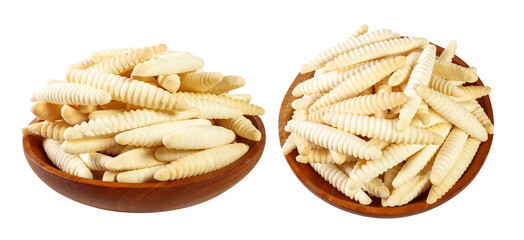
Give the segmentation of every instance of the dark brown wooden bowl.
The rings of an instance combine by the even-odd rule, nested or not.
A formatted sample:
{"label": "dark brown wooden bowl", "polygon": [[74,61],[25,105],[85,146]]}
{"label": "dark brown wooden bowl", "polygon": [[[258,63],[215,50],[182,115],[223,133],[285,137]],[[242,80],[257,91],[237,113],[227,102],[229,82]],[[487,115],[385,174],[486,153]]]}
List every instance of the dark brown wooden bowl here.
{"label": "dark brown wooden bowl", "polygon": [[[381,202],[379,198],[372,198],[373,202],[369,205],[362,205],[344,195],[317,174],[309,164],[304,164],[300,163],[295,160],[297,153],[296,149],[285,157],[292,170],[302,183],[305,186],[318,197],[332,205],[346,211],[369,217],[389,218],[409,216],[427,211],[440,205],[452,198],[465,188],[476,176],[486,159],[492,143],[493,135],[491,134],[487,140],[481,144],[472,162],[464,174],[450,190],[435,203],[430,205],[426,203],[427,192],[416,198],[406,205],[394,207],[382,207]],[[291,93],[295,86],[313,76],[314,72],[303,74],[298,74],[288,90],[282,102],[279,117],[279,135],[281,146],[283,145],[289,134],[283,130],[287,122],[291,119],[293,110],[290,103],[296,99]],[[494,122],[492,108],[489,96],[486,96],[477,100],[481,105],[493,123]],[[460,57],[454,56],[453,62],[465,67],[469,67]],[[437,45],[437,55],[440,55],[444,49]],[[472,85],[484,86],[480,79]]]}
{"label": "dark brown wooden bowl", "polygon": [[266,138],[264,125],[258,116],[246,116],[262,134],[261,140],[257,142],[238,137],[236,141],[248,144],[251,148],[244,156],[228,166],[206,174],[184,179],[164,182],[132,183],[104,182],[100,180],[93,180],[74,176],[59,170],[47,157],[42,145],[42,138],[38,136],[23,136],[23,146],[27,162],[39,178],[50,187],[59,193],[73,200],[90,206],[108,210],[126,212],[157,212],[184,208],[204,202],[221,194],[233,186],[248,174],[258,162],[264,149]]}

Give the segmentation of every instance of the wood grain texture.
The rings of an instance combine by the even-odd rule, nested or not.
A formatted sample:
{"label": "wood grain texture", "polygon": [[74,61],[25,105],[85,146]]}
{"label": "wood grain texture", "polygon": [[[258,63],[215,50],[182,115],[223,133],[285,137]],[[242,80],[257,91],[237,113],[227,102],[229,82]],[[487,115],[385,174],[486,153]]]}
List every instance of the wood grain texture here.
{"label": "wood grain texture", "polygon": [[[464,174],[450,190],[435,203],[430,205],[426,203],[427,191],[407,204],[402,206],[392,207],[382,207],[380,199],[374,197],[371,205],[362,205],[344,195],[317,174],[309,164],[303,164],[296,161],[295,158],[298,154],[296,150],[285,156],[286,160],[294,173],[302,183],[307,188],[318,197],[332,205],[346,211],[365,216],[372,217],[386,218],[403,217],[417,214],[434,208],[444,203],[455,196],[467,186],[474,178],[480,170],[488,155],[493,139],[493,134],[490,134],[487,141],[483,142],[480,146],[472,162]],[[281,105],[279,117],[279,135],[281,147],[289,135],[284,129],[287,122],[291,119],[293,111],[290,103],[296,99],[291,93],[295,86],[313,76],[315,72],[311,72],[304,74],[298,74],[286,93]],[[489,96],[485,96],[477,100],[484,109],[490,119],[494,124],[493,111]],[[454,55],[453,62],[464,67],[470,67],[460,58]],[[484,86],[479,77],[477,82],[468,85],[473,85]],[[444,49],[437,45],[437,55],[440,55]]]}
{"label": "wood grain texture", "polygon": [[185,179],[163,182],[139,183],[129,183],[107,182],[82,178],[68,174],[57,169],[47,157],[42,146],[42,138],[38,136],[23,136],[23,146],[27,162],[39,178],[50,187],[59,193],[75,201],[91,206],[108,210],[126,212],[157,212],[178,209],[202,203],[219,195],[233,186],[248,174],[258,162],[264,149],[266,138],[265,129],[261,119],[257,116],[246,116],[262,134],[261,140],[257,142],[237,137],[236,141],[248,144],[251,148],[244,156],[228,166],[209,173]]}

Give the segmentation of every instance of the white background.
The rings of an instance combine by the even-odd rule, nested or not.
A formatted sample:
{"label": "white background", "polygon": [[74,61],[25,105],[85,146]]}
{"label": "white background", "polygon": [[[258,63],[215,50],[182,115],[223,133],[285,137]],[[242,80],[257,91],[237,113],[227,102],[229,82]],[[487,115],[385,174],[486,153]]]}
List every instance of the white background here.
{"label": "white background", "polygon": [[[48,239],[106,239],[267,238],[318,239],[351,238],[411,238],[436,239],[481,236],[486,237],[521,236],[523,205],[521,174],[524,168],[522,156],[523,116],[521,108],[524,85],[522,77],[524,52],[522,23],[524,18],[517,1],[455,1],[432,1],[434,2],[372,1],[320,1],[312,3],[301,1],[206,1],[140,1],[85,1],[81,3],[46,1],[0,3],[0,40],[1,98],[4,105],[1,123],[3,158],[1,162],[1,236],[13,235],[18,239],[30,237]],[[458,42],[457,54],[472,66],[476,66],[483,82],[493,88],[491,96],[495,117],[496,134],[488,159],[474,181],[457,196],[440,207],[419,215],[397,219],[379,219],[364,217],[342,211],[322,201],[307,190],[293,174],[279,150],[277,123],[279,107],[284,94],[302,64],[319,52],[345,39],[359,26],[365,23],[372,29],[389,28],[404,35],[425,37],[437,44],[444,46],[452,39]],[[242,75],[248,83],[238,93],[252,93],[254,103],[265,107],[266,113],[263,118],[267,132],[266,149],[259,163],[249,175],[227,192],[207,202],[185,209],[159,213],[143,214],[118,213],[85,206],[60,195],[40,181],[27,164],[23,154],[20,128],[32,119],[29,96],[52,78],[62,79],[67,65],[87,57],[91,52],[114,47],[148,46],[157,43],[166,43],[170,49],[188,51],[205,59],[205,70]]]}

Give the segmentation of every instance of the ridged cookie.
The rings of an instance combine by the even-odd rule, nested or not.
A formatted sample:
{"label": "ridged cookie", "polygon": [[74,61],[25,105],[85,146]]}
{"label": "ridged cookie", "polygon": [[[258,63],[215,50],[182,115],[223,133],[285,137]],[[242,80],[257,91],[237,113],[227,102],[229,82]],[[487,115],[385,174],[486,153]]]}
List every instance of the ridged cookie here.
{"label": "ridged cookie", "polygon": [[117,156],[113,158],[105,164],[106,169],[113,171],[124,171],[143,168],[157,166],[162,165],[165,163],[157,160],[154,155],[154,148],[136,148],[123,153],[122,153]]}
{"label": "ridged cookie", "polygon": [[348,52],[338,56],[330,62],[326,63],[326,67],[328,71],[330,71],[370,60],[393,55],[409,51],[410,50],[428,45],[428,40],[421,38],[401,38],[399,39],[390,39],[392,40],[381,41],[352,50]]}
{"label": "ridged cookie", "polygon": [[442,136],[427,130],[418,127],[408,126],[405,131],[399,132],[396,128],[397,120],[391,119],[382,119],[366,116],[338,113],[326,113],[323,117],[324,122],[341,130],[355,134],[371,138],[377,138],[385,141],[399,143],[424,144],[440,144],[443,140]]}
{"label": "ridged cookie", "polygon": [[239,143],[234,143],[216,147],[198,152],[179,159],[163,166],[154,173],[154,178],[159,181],[163,181],[187,178],[190,177],[207,173],[224,167],[234,162],[243,156],[249,150],[249,146],[247,144]]}
{"label": "ridged cookie", "polygon": [[251,121],[243,116],[241,116],[237,118],[223,119],[217,119],[215,120],[215,124],[222,126],[231,130],[237,134],[238,136],[251,140],[255,141],[259,141],[261,138],[261,132],[253,125]]}
{"label": "ridged cookie", "polygon": [[91,70],[69,70],[66,74],[67,81],[83,84],[107,91],[110,95],[112,99],[123,102],[136,105],[142,107],[163,110],[184,110],[188,108],[187,102],[186,103],[169,92],[144,82],[112,74],[99,72]]}
{"label": "ridged cookie", "polygon": [[203,125],[211,125],[211,121],[204,119],[191,119],[187,120],[175,121],[161,123],[143,127],[131,130],[117,134],[115,137],[116,142],[123,145],[140,146],[145,147],[158,146],[162,145],[162,138],[166,135],[175,130],[186,127],[190,126]]}
{"label": "ridged cookie", "polygon": [[180,54],[172,54],[170,55],[158,55],[152,58],[145,62],[136,65],[133,70],[132,74],[138,76],[153,76],[175,74],[187,72],[202,68],[204,64],[203,60],[199,57],[194,55]]}
{"label": "ridged cookie", "polygon": [[172,131],[168,134],[163,137],[162,141],[165,147],[172,149],[206,149],[231,143],[235,140],[236,136],[234,132],[226,128],[218,126],[188,126],[186,127],[177,129]]}
{"label": "ridged cookie", "polygon": [[382,29],[366,33],[356,37],[351,37],[336,45],[320,53],[306,64],[305,64],[300,68],[301,73],[305,73],[313,71],[322,67],[328,62],[333,60],[334,58],[351,50],[365,46],[376,42],[391,39],[398,38],[401,36],[397,33],[393,33],[390,29]]}
{"label": "ridged cookie", "polygon": [[222,80],[212,87],[205,91],[207,93],[216,94],[220,94],[227,93],[232,90],[239,88],[245,85],[245,80],[241,76],[231,75],[227,75],[222,78]]}
{"label": "ridged cookie", "polygon": [[406,62],[402,67],[398,69],[392,74],[388,80],[388,84],[391,86],[396,86],[405,81],[408,79],[421,54],[421,51],[412,51],[407,57]]}
{"label": "ridged cookie", "polygon": [[404,160],[418,151],[424,147],[424,145],[416,144],[408,144],[396,143],[398,144],[393,144],[388,147],[384,149],[382,157],[380,159],[368,161],[358,170],[351,177],[348,181],[348,187],[352,189],[356,189],[360,188],[368,182]]}
{"label": "ridged cookie", "polygon": [[117,144],[114,137],[113,136],[109,137],[102,137],[98,138],[84,139],[68,141],[64,141],[62,144],[62,150],[67,153],[76,155],[86,153],[94,152],[103,150],[108,148]]}
{"label": "ridged cookie", "polygon": [[191,108],[182,112],[170,112],[144,109],[140,110],[133,110],[108,116],[108,117],[91,120],[75,126],[65,131],[64,136],[67,141],[86,138],[90,138],[115,134],[125,131],[141,127],[164,122],[182,120],[191,118],[198,114],[198,110]]}
{"label": "ridged cookie", "polygon": [[421,98],[418,95],[416,91],[416,87],[421,86],[426,86],[429,84],[435,59],[436,53],[436,49],[435,45],[430,44],[426,47],[425,47],[412,71],[408,80],[406,88],[402,91],[407,95],[407,101],[401,107],[399,114],[399,120],[397,124],[397,129],[400,131],[404,131],[408,126],[414,117],[421,102]]}
{"label": "ridged cookie", "polygon": [[457,160],[453,166],[440,183],[432,186],[428,194],[426,201],[429,204],[433,204],[445,194],[458,180],[466,170],[470,164],[474,157],[479,147],[480,143],[477,139],[472,138],[468,138]]}
{"label": "ridged cookie", "polygon": [[196,72],[194,73],[185,74],[180,80],[180,86],[178,91],[185,92],[205,92],[222,81],[223,77],[222,73],[216,72]]}
{"label": "ridged cookie", "polygon": [[62,151],[60,142],[54,140],[49,138],[43,138],[43,147],[48,157],[54,165],[58,167],[61,171],[77,176],[90,179],[93,179],[93,176],[90,170],[78,156],[69,154]]}
{"label": "ridged cookie", "polygon": [[348,176],[333,164],[311,163],[312,168],[323,178],[345,195],[350,198],[360,203],[365,205],[369,205],[372,201],[370,197],[361,189],[359,189],[348,191],[346,185],[348,181]]}
{"label": "ridged cookie", "polygon": [[468,137],[467,133],[458,128],[454,127],[451,131],[442,145],[436,156],[431,172],[430,177],[431,183],[435,185],[440,183],[447,174],[451,168],[454,164],[461,152]]}
{"label": "ridged cookie", "polygon": [[388,60],[381,62],[353,75],[352,75],[329,92],[316,101],[309,109],[310,112],[315,111],[321,108],[338,102],[357,95],[366,89],[368,89],[400,67],[405,63],[407,57],[400,56],[393,58],[388,58]]}
{"label": "ridged cookie", "polygon": [[[56,104],[88,105],[100,105],[109,103],[111,101],[111,97],[108,92],[103,90],[97,89],[93,87],[72,83],[57,83],[55,84],[48,85],[33,94],[31,100],[34,101],[44,102]],[[82,70],[72,70],[75,71],[84,71]]]}
{"label": "ridged cookie", "polygon": [[37,118],[48,121],[53,121],[58,120],[62,118],[61,113],[61,111],[62,105],[43,102],[35,102],[31,107],[31,111]]}
{"label": "ridged cookie", "polygon": [[449,97],[440,93],[423,86],[417,88],[418,94],[437,112],[446,119],[453,124],[460,128],[467,133],[472,136],[482,141],[487,141],[487,133],[485,129],[477,118],[460,104],[456,102]]}
{"label": "ridged cookie", "polygon": [[383,155],[379,148],[368,143],[354,135],[337,129],[326,125],[312,122],[294,120],[290,120],[287,124],[286,128],[292,132],[304,137],[311,142],[328,149],[363,159],[371,160],[369,159],[378,159]]}

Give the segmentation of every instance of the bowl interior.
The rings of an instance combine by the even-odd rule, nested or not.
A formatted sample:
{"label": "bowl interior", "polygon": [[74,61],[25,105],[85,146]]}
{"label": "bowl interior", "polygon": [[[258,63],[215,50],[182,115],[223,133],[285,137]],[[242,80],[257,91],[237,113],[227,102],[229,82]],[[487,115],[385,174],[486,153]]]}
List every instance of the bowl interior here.
{"label": "bowl interior", "polygon": [[[381,202],[379,198],[373,197],[373,202],[369,205],[362,205],[346,196],[340,192],[316,173],[312,167],[308,164],[299,163],[295,159],[298,154],[296,150],[285,156],[287,162],[295,174],[303,184],[313,193],[320,198],[334,206],[346,211],[370,217],[400,217],[412,215],[426,211],[436,207],[452,198],[468,185],[476,175],[482,166],[487,156],[494,136],[490,134],[488,140],[481,144],[472,162],[466,171],[456,184],[443,196],[435,203],[430,205],[426,203],[427,191],[407,204],[402,206],[392,207],[382,207]],[[313,76],[314,72],[303,74],[298,74],[288,90],[282,102],[279,118],[279,135],[281,147],[285,142],[290,133],[284,131],[285,124],[291,119],[293,111],[290,103],[296,99],[291,93],[295,86]],[[484,110],[493,123],[493,113],[489,95],[476,100],[484,109]],[[455,55],[452,62],[465,67],[469,67],[464,61]],[[476,82],[468,85],[475,85],[484,86],[480,79]],[[437,55],[440,55],[444,49],[437,45]]]}

